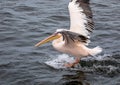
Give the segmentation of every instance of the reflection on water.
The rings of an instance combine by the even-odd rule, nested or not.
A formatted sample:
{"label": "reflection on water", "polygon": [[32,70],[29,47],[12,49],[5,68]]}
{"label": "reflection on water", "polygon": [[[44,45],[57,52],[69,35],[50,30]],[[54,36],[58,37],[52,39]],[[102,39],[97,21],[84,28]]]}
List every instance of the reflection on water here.
{"label": "reflection on water", "polygon": [[69,75],[65,74],[67,75],[63,75],[63,79],[61,80],[66,81],[62,84],[65,85],[89,85],[91,84],[87,81],[86,80],[86,79],[85,75],[83,71],[76,71],[76,74],[72,75],[68,74]]}

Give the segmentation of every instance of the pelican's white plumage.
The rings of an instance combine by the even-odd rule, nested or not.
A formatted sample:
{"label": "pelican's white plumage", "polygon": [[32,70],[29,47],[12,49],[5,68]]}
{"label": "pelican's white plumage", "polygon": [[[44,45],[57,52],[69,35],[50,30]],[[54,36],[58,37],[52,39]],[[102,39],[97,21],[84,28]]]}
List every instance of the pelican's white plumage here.
{"label": "pelican's white plumage", "polygon": [[[71,23],[70,27],[70,31],[78,33],[83,35],[87,37],[89,37],[90,33],[87,29],[91,30],[91,32],[93,28],[94,27],[90,28],[87,26],[85,25],[88,25],[90,19],[89,16],[91,16],[91,20],[92,22],[91,23],[93,24],[92,17],[92,13],[90,7],[89,8],[89,3],[85,4],[82,2],[84,0],[71,0],[73,1],[69,2],[68,9],[69,7],[70,19],[70,25]],[[91,14],[88,16],[83,12],[87,11],[87,12]],[[82,8],[83,5],[85,9]],[[81,3],[78,2],[82,1],[81,2]],[[85,7],[86,4],[86,9]]]}
{"label": "pelican's white plumage", "polygon": [[89,33],[88,32],[85,28],[84,22],[85,23],[87,23],[85,14],[81,12],[83,12],[83,10],[80,6],[79,8],[79,4],[76,3],[75,0],[71,2],[70,1],[68,8],[69,8],[70,18],[70,25],[71,23],[70,27],[70,31],[75,32],[81,34],[85,36],[88,36]]}

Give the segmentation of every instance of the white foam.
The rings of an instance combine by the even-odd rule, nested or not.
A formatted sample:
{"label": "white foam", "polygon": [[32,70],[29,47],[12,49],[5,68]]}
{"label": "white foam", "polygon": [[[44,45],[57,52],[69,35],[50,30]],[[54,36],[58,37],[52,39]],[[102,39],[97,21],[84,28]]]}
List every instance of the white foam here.
{"label": "white foam", "polygon": [[44,63],[54,68],[58,69],[62,68],[66,68],[64,65],[64,64],[70,62],[68,63],[72,63],[74,60],[74,58],[67,55],[67,54],[63,54],[61,55],[57,55],[59,56],[55,59],[48,61],[47,61]]}

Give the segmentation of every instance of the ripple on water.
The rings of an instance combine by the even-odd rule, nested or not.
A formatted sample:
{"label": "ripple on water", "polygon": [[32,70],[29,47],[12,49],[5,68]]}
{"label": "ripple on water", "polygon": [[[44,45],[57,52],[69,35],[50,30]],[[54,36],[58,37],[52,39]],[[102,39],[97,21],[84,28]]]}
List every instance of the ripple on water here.
{"label": "ripple on water", "polygon": [[[52,34],[56,29],[61,28],[69,28],[69,13],[67,7],[69,0],[0,0],[0,85],[69,85],[73,84],[80,85],[78,84],[89,85],[120,85],[120,38],[119,34],[120,28],[120,5],[119,0],[91,0],[91,6],[93,11],[95,26],[95,30],[93,34],[91,45],[92,47],[99,45],[104,49],[102,54],[94,57],[90,57],[81,60],[80,64],[74,68],[69,69],[63,68],[63,63],[68,62],[73,62],[74,58],[64,54],[59,56],[60,53],[56,51],[52,48],[50,43],[40,47],[41,48],[35,48],[34,45],[39,41]],[[44,64],[44,62],[49,62],[49,65]],[[53,64],[54,68],[50,66],[48,66]],[[105,55],[109,53],[111,55]]]}
{"label": "ripple on water", "polygon": [[13,9],[16,11],[23,12],[27,12],[36,11],[38,10],[34,7],[24,6],[17,6]]}

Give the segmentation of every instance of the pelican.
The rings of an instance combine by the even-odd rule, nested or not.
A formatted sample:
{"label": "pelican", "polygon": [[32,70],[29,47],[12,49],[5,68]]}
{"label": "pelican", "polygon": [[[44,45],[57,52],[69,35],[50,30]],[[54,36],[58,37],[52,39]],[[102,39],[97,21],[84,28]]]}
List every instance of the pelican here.
{"label": "pelican", "polygon": [[89,56],[93,56],[101,52],[102,52],[102,48],[98,46],[97,46],[94,48],[88,48],[88,45],[90,41],[90,35],[94,29],[94,25],[92,12],[90,6],[89,7],[89,3],[90,5],[89,0],[71,0],[69,3],[68,7],[70,16],[70,30],[64,29],[57,29],[52,35],[37,43],[35,46],[39,46],[46,43],[50,41],[53,41],[52,44],[54,48],[60,52],[72,55],[73,56],[75,56],[75,61],[71,63],[65,63],[64,65],[67,67],[72,67],[79,63],[81,59],[81,58]]}

